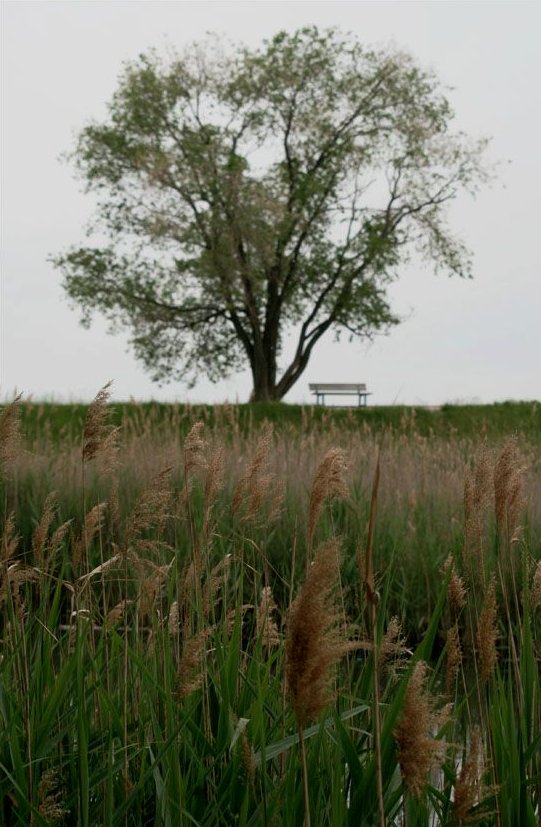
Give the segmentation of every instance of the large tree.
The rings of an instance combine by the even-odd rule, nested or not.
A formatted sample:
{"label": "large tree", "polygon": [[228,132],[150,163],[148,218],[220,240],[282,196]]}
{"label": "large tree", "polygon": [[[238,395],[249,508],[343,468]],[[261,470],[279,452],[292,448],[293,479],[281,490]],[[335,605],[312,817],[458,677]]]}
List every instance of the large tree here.
{"label": "large tree", "polygon": [[[97,193],[97,220],[89,230],[106,243],[71,249],[56,258],[69,297],[82,308],[84,324],[96,309],[107,316],[113,328],[127,327],[136,354],[156,380],[193,379],[202,371],[214,381],[249,364],[253,375],[253,400],[281,400],[302,374],[318,341],[330,328],[366,338],[397,323],[385,291],[413,252],[450,274],[469,275],[468,252],[447,228],[446,207],[460,190],[473,191],[485,176],[482,159],[484,145],[449,129],[453,114],[436,78],[403,53],[366,50],[352,37],[309,28],[293,33],[280,33],[256,51],[239,48],[222,53],[217,38],[164,61],[152,52],[125,66],[104,122],[84,127],[72,156],[88,190]],[[295,337],[291,360],[280,359],[285,334]]]}

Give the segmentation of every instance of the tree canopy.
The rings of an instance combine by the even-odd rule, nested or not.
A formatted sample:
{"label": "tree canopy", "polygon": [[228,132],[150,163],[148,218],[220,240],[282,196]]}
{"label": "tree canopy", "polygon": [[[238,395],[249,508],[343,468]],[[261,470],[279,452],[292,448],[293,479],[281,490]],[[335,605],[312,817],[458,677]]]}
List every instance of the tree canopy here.
{"label": "tree canopy", "polygon": [[[81,131],[72,158],[88,189],[97,194],[96,220],[88,230],[103,242],[71,249],[53,259],[63,272],[65,290],[89,324],[94,310],[106,315],[113,329],[128,328],[135,353],[156,380],[193,380],[202,372],[214,381],[249,365],[253,376],[253,400],[282,399],[302,374],[318,341],[329,329],[367,338],[397,323],[386,290],[411,255],[420,255],[435,268],[465,277],[471,273],[468,251],[447,227],[447,204],[462,190],[474,192],[487,175],[482,161],[485,143],[451,130],[453,111],[436,77],[403,52],[370,50],[336,30],[305,29],[278,34],[256,51],[241,47],[223,51],[217,38],[163,60],[152,51],[125,66],[103,122],[92,122]],[[285,336],[294,337],[294,353],[285,363],[281,356]]]}

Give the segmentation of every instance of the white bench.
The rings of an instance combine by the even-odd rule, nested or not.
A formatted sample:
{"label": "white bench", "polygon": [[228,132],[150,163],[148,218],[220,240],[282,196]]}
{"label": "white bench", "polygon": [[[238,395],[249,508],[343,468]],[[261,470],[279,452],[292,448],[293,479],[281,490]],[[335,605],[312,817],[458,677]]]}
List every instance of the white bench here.
{"label": "white bench", "polygon": [[358,406],[367,406],[367,397],[372,394],[366,390],[366,384],[362,383],[310,383],[309,388],[312,393],[316,395],[316,404],[320,404],[325,405],[325,395],[352,395],[357,396]]}

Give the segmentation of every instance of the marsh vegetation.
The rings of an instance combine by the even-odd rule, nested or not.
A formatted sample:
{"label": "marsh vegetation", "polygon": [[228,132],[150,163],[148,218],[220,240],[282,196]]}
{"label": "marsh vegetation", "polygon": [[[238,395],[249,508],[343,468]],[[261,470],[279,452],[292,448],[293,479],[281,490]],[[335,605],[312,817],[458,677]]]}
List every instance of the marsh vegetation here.
{"label": "marsh vegetation", "polygon": [[7,825],[440,825],[455,824],[538,825],[541,799],[541,463],[535,428],[485,427],[425,427],[408,414],[390,424],[376,415],[318,413],[255,415],[227,407],[213,411],[110,406],[106,386],[88,409],[59,423],[48,409],[18,400],[1,413],[0,694],[0,821]]}

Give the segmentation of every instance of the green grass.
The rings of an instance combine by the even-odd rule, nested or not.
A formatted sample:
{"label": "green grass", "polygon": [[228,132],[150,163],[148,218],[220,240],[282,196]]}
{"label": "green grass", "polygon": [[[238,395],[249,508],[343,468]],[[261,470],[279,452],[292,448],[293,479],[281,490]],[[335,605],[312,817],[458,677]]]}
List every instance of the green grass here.
{"label": "green grass", "polygon": [[[260,403],[228,406],[168,404],[154,402],[144,403],[115,403],[111,405],[112,422],[132,430],[146,426],[156,430],[177,427],[181,433],[186,433],[195,421],[203,421],[211,430],[231,423],[245,435],[265,421],[271,421],[277,429],[317,430],[335,428],[349,430],[368,429],[375,432],[388,431],[413,435],[451,437],[479,437],[496,438],[515,433],[537,442],[541,439],[541,402],[505,402],[488,405],[444,405],[437,410],[411,406],[369,406],[365,408],[339,408],[293,405],[282,403]],[[55,441],[81,438],[88,404],[26,403],[22,405],[23,428],[30,442],[49,437]]]}

